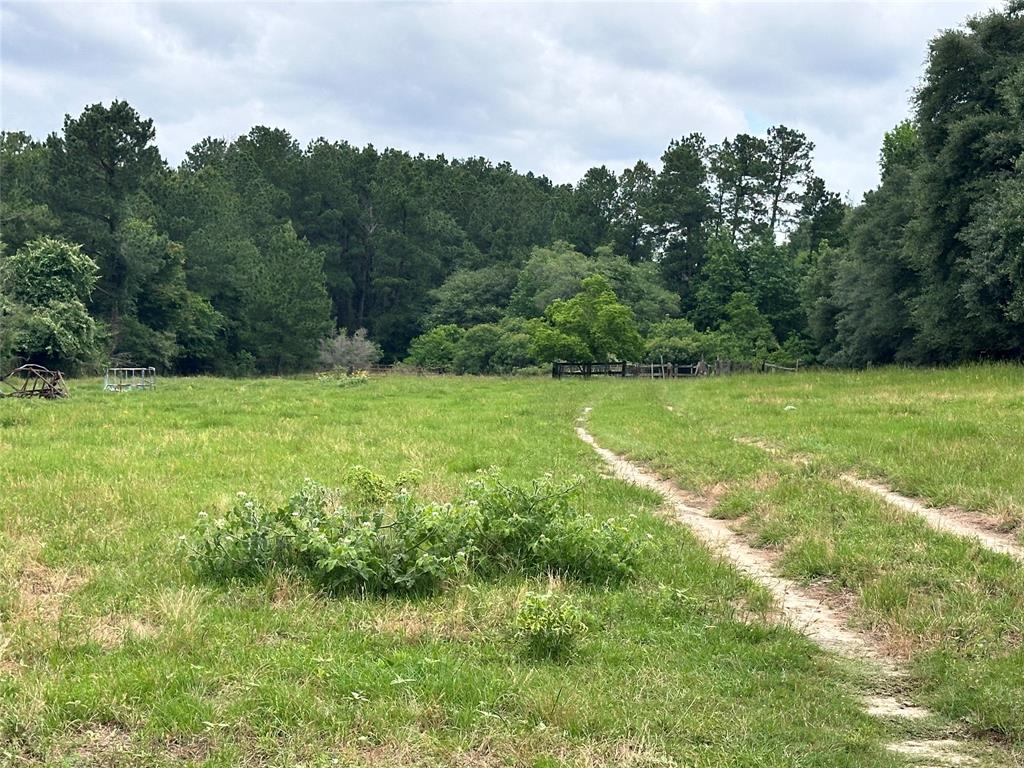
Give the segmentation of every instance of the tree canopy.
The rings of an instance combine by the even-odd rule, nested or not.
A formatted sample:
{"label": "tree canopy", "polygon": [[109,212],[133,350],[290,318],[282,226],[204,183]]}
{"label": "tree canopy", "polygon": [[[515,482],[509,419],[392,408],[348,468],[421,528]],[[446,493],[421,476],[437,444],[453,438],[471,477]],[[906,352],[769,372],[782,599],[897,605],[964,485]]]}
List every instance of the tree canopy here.
{"label": "tree canopy", "polygon": [[[786,354],[822,364],[941,363],[980,358],[1021,358],[1024,341],[1024,15],[1017,2],[934,37],[911,116],[880,138],[879,185],[853,206],[814,173],[814,142],[785,124],[714,140],[691,131],[670,141],[656,166],[641,160],[620,171],[603,165],[587,170],[577,184],[563,184],[480,157],[454,159],[318,139],[304,147],[282,129],[259,125],[233,140],[202,138],[175,169],[160,157],[153,123],[124,101],[90,105],[43,141],[14,131],[0,137],[0,231],[7,273],[44,254],[28,283],[8,277],[0,301],[0,351],[18,359],[72,366],[118,358],[182,373],[282,372],[318,366],[323,341],[356,333],[379,346],[383,359],[467,372],[507,371],[556,358],[601,359],[661,355],[761,357]],[[79,264],[94,263],[89,291],[68,300],[47,270]]]}

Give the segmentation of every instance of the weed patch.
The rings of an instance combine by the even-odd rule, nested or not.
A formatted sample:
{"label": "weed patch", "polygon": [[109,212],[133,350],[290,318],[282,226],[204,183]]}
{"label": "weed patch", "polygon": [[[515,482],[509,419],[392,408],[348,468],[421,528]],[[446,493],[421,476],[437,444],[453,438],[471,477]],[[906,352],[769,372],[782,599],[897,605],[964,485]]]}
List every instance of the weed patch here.
{"label": "weed patch", "polygon": [[560,484],[547,476],[526,485],[505,485],[492,473],[480,475],[456,500],[445,504],[417,500],[409,489],[413,479],[405,475],[392,482],[358,465],[347,472],[342,488],[332,489],[309,480],[281,507],[272,507],[241,492],[223,517],[202,513],[189,535],[181,537],[186,556],[197,572],[220,578],[253,577],[279,570],[298,572],[332,593],[353,592],[365,594],[433,592],[473,571],[491,575],[513,571],[532,574],[553,573],[593,583],[614,583],[634,575],[642,550],[642,540],[629,525],[610,519],[599,521],[579,509],[575,484]]}

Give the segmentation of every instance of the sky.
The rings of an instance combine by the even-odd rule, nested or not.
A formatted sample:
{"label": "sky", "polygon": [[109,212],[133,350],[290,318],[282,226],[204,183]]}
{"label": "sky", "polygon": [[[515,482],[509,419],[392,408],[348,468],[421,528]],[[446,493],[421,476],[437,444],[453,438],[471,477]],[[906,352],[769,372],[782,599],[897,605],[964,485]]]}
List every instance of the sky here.
{"label": "sky", "polygon": [[929,40],[941,29],[959,26],[968,16],[1000,5],[994,2],[810,3],[443,3],[78,3],[4,1],[0,7],[0,127],[44,137],[89,104],[123,98],[156,124],[158,147],[173,166],[206,135],[233,139],[258,124],[284,128],[303,144],[319,137],[451,157],[483,156],[563,182],[576,182],[590,167],[604,164],[617,171],[642,159],[655,164],[671,139],[697,131],[714,143],[739,132],[758,133],[777,123],[803,130],[815,144],[815,169],[832,188],[856,201],[878,181],[877,158],[883,133],[910,114],[913,91],[923,72]]}

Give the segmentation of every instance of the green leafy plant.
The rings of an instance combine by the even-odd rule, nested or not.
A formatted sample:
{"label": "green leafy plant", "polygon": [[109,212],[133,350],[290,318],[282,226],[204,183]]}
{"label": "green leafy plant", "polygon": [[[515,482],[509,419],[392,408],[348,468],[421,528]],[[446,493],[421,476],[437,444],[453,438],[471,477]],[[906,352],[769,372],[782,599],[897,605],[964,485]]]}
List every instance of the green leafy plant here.
{"label": "green leafy plant", "polygon": [[295,570],[333,591],[351,591],[367,593],[429,591],[467,571],[475,511],[456,505],[415,502],[407,492],[408,476],[391,483],[365,468],[355,467],[347,473],[343,489],[331,489],[309,480],[282,507],[271,509],[242,493],[225,515],[213,518],[203,512],[189,536],[182,538],[187,557],[198,571],[220,577],[249,576],[278,568]]}
{"label": "green leafy plant", "polygon": [[578,509],[575,484],[560,484],[547,476],[525,486],[506,486],[489,472],[472,481],[465,494],[448,504],[417,501],[410,493],[416,477],[405,474],[392,481],[358,465],[346,471],[341,488],[332,489],[309,480],[283,505],[275,509],[241,492],[223,516],[201,513],[192,531],[181,539],[187,558],[197,571],[220,578],[251,577],[277,568],[295,571],[333,591],[368,593],[433,591],[473,570],[486,575],[517,570],[528,574],[555,573],[588,582],[611,583],[633,575],[640,555],[640,540],[629,526],[612,520],[598,521]]}
{"label": "green leafy plant", "polygon": [[528,592],[521,603],[514,621],[516,637],[523,643],[528,654],[538,658],[563,659],[570,655],[587,631],[587,627],[582,610],[568,598],[549,592],[543,593]]}
{"label": "green leafy plant", "polygon": [[618,582],[634,575],[644,543],[631,526],[612,519],[600,521],[582,510],[578,491],[583,481],[579,478],[560,483],[548,474],[525,485],[505,485],[493,471],[481,474],[468,485],[466,496],[479,506],[481,527],[475,551],[478,566],[485,571],[503,571],[518,569],[533,573],[556,573],[592,583]]}

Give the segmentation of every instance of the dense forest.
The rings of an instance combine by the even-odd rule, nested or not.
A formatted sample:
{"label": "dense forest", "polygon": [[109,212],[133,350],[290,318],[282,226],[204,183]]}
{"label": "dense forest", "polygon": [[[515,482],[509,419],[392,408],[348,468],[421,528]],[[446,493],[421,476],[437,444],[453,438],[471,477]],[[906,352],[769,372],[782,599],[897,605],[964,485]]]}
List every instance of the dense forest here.
{"label": "dense forest", "polygon": [[154,125],[124,101],[90,105],[43,141],[19,132],[4,132],[0,154],[0,360],[30,360],[74,371],[118,359],[181,373],[283,373],[345,360],[345,345],[372,348],[369,356],[459,372],[508,372],[560,359],[793,360],[843,366],[1017,358],[1024,354],[1024,2],[1016,2],[934,38],[910,118],[880,138],[880,184],[853,207],[814,174],[812,139],[780,124],[761,136],[742,134],[713,143],[696,133],[669,142],[657,169],[642,160],[620,172],[592,167],[576,185],[564,185],[481,158],[451,159],[318,139],[303,148],[284,130],[260,126],[231,142],[209,137],[196,144],[177,168],[168,167],[155,143]]}

